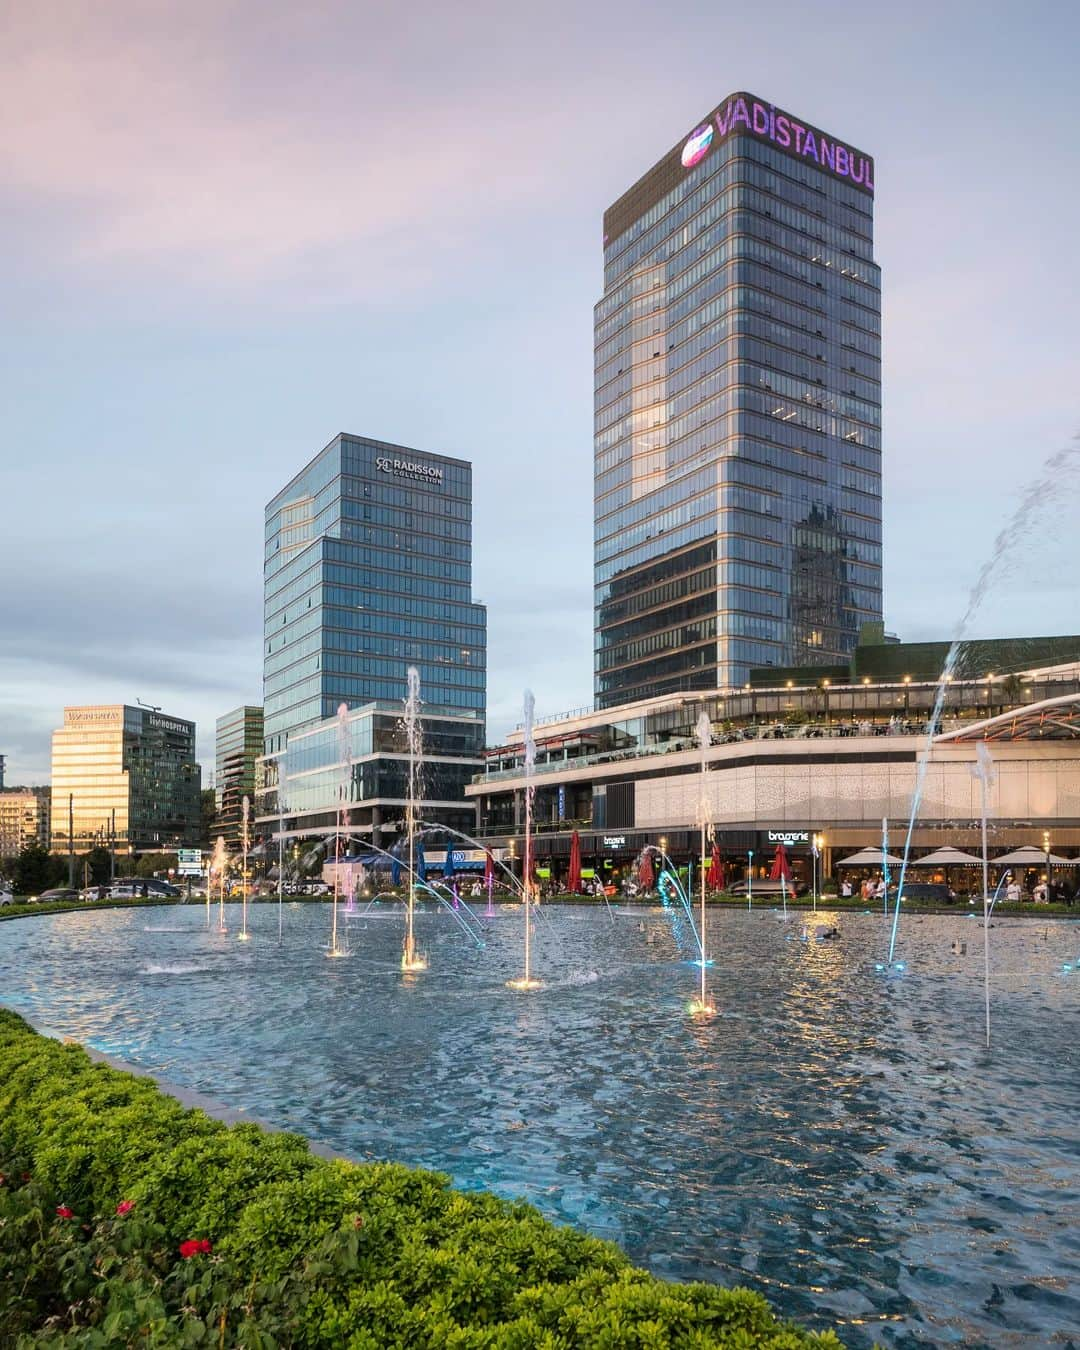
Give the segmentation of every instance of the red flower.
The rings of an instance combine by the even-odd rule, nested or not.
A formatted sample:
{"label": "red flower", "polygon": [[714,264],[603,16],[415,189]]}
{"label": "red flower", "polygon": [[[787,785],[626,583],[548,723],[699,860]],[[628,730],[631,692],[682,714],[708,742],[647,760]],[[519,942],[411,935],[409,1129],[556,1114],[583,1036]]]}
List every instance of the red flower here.
{"label": "red flower", "polygon": [[56,1212],[58,1217],[65,1220],[71,1219],[75,1217],[73,1210],[66,1206],[61,1205],[57,1207]]}
{"label": "red flower", "polygon": [[188,1240],[180,1244],[179,1250],[182,1258],[186,1260],[198,1254],[209,1254],[212,1250],[210,1241],[205,1239],[198,1239],[196,1240]]}
{"label": "red flower", "polygon": [[128,1200],[124,1200],[118,1204],[116,1211],[116,1215],[123,1216],[129,1213],[134,1208],[134,1203]]}
{"label": "red flower", "polygon": [[21,1175],[21,1180],[25,1183],[30,1182],[31,1178],[31,1174],[28,1172],[23,1172]]}

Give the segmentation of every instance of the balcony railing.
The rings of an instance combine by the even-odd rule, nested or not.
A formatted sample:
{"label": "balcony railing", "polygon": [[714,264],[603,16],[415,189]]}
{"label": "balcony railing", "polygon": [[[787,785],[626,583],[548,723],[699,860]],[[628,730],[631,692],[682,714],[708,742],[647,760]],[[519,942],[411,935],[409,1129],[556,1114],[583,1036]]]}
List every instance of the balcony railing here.
{"label": "balcony railing", "polygon": [[[930,722],[896,718],[890,722],[828,723],[809,723],[793,726],[781,723],[746,727],[712,736],[712,746],[778,740],[785,741],[887,737],[891,736],[926,737],[930,731]],[[630,761],[678,752],[696,751],[698,747],[690,737],[670,742],[649,746],[607,750],[585,755],[539,762],[534,766],[536,775],[604,764]],[[509,769],[496,770],[473,776],[472,784],[492,783],[524,777],[524,766],[518,765]],[[963,724],[958,718],[943,718],[937,732],[952,730]]]}

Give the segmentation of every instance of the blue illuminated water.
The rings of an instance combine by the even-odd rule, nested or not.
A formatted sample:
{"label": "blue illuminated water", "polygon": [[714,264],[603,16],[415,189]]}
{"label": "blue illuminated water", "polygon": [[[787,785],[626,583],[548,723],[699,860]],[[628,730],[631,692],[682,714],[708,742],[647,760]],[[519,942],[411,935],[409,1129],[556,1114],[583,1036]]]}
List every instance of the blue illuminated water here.
{"label": "blue illuminated water", "polygon": [[[520,909],[486,922],[487,948],[476,950],[447,915],[420,913],[417,934],[432,969],[418,978],[400,974],[401,916],[378,912],[350,923],[351,958],[326,960],[327,906],[285,907],[285,943],[278,947],[276,905],[251,909],[252,943],[206,931],[200,906],[72,914],[0,923],[0,1000],[36,1022],[357,1158],[389,1157],[450,1172],[459,1184],[528,1197],[551,1217],[619,1241],[634,1259],[665,1276],[748,1284],[805,1324],[836,1327],[849,1345],[1067,1346],[1080,1324],[1080,977],[1080,924],[1001,919],[993,930],[995,1047],[982,1049],[981,949],[975,920],[908,916],[903,976],[874,973],[889,936],[882,916],[841,916],[839,942],[800,942],[801,915],[785,925],[773,910],[726,910],[710,916],[711,994],[722,1016],[701,1022],[684,1015],[700,975],[674,948],[670,915],[647,909],[608,913],[548,907],[535,932],[534,966],[548,986],[534,995],[503,987],[520,969]],[[952,940],[967,941],[967,955],[951,954]]]}

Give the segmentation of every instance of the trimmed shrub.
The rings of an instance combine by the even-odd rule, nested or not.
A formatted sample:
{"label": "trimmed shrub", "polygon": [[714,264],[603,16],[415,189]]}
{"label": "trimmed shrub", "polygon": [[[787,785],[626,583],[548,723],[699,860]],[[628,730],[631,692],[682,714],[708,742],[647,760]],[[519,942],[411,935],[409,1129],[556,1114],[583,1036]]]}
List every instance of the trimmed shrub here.
{"label": "trimmed shrub", "polygon": [[81,1049],[39,1036],[14,1013],[0,1011],[0,1344],[15,1347],[211,1346],[278,1347],[416,1347],[422,1350],[681,1350],[840,1347],[833,1333],[811,1334],[778,1321],[759,1294],[704,1284],[672,1285],[633,1267],[616,1246],[548,1222],[529,1205],[454,1191],[443,1175],[390,1164],[356,1164],[315,1158],[302,1139],[244,1124],[228,1127],[197,1110],[185,1109],[148,1081],[93,1062]]}

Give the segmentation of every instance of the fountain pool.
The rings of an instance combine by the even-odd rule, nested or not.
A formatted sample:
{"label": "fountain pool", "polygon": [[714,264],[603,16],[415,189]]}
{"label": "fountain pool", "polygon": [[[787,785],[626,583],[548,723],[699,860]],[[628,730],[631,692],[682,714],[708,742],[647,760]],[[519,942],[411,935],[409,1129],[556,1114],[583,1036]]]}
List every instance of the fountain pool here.
{"label": "fountain pool", "polygon": [[1080,1324],[1080,1039],[1076,1035],[1080,980],[1080,926],[1044,920],[998,920],[994,937],[995,1047],[983,1048],[982,963],[974,919],[906,916],[904,975],[874,976],[886,932],[882,915],[840,916],[840,942],[805,942],[770,909],[711,911],[708,922],[720,957],[709,975],[715,1018],[689,1018],[701,971],[676,952],[669,913],[646,907],[608,912],[549,906],[533,961],[544,988],[525,1000],[503,983],[520,970],[520,907],[507,905],[489,922],[485,949],[465,942],[451,915],[419,906],[417,938],[434,959],[425,974],[402,973],[400,906],[347,921],[352,959],[327,963],[322,952],[329,915],[321,904],[285,908],[284,942],[278,946],[276,905],[251,907],[247,945],[207,927],[200,905],[46,916],[0,924],[0,1000],[36,1023],[359,1159],[385,1157],[449,1172],[459,1185],[526,1197],[551,1217],[617,1240],[635,1260],[664,1276],[747,1284],[808,1326],[835,1326],[848,1345],[1064,1346]]}

